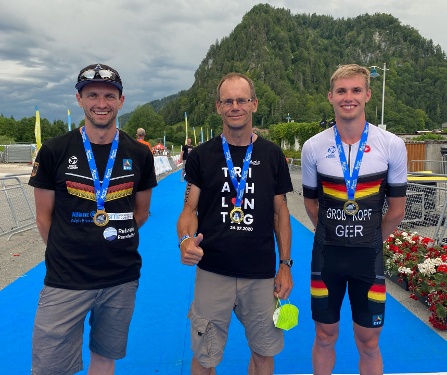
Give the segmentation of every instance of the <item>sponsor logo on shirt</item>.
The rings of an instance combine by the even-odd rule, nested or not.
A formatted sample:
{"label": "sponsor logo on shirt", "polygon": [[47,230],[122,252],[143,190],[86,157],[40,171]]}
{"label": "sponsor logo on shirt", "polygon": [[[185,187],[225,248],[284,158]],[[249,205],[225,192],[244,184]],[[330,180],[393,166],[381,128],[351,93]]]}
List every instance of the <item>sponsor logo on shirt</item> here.
{"label": "sponsor logo on shirt", "polygon": [[103,234],[104,238],[108,241],[121,240],[132,238],[135,236],[135,228],[133,227],[121,229],[117,229],[113,227],[108,227],[104,230]]}
{"label": "sponsor logo on shirt", "polygon": [[32,177],[36,176],[39,166],[39,163],[38,162],[34,162],[33,165],[31,176]]}
{"label": "sponsor logo on shirt", "polygon": [[[94,211],[87,212],[73,211],[71,215],[71,223],[92,223],[93,221],[93,216],[97,213]],[[132,220],[134,216],[133,217],[133,212],[125,212],[123,213],[107,213],[108,216],[110,221],[121,221]]]}
{"label": "sponsor logo on shirt", "polygon": [[78,169],[77,162],[78,162],[78,158],[75,156],[71,156],[68,160],[68,165],[67,169],[73,170]]}
{"label": "sponsor logo on shirt", "polygon": [[117,231],[116,229],[112,227],[109,227],[105,229],[103,233],[104,238],[109,241],[114,241],[117,237]]}
{"label": "sponsor logo on shirt", "polygon": [[128,170],[128,171],[132,170],[132,160],[130,159],[123,159],[123,170]]}
{"label": "sponsor logo on shirt", "polygon": [[373,324],[374,326],[378,326],[382,325],[383,319],[383,315],[381,314],[377,315],[374,315],[372,319],[373,319]]}
{"label": "sponsor logo on shirt", "polygon": [[335,158],[336,148],[335,146],[330,146],[327,151],[326,159],[327,158]]}

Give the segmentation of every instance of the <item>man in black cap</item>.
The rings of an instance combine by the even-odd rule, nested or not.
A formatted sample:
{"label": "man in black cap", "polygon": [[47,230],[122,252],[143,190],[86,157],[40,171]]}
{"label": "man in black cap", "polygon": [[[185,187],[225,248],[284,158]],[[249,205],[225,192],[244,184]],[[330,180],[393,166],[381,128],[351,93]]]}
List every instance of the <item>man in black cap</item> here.
{"label": "man in black cap", "polygon": [[152,188],[157,185],[153,157],[149,149],[116,128],[116,116],[124,101],[122,81],[117,71],[107,65],[93,64],[81,70],[78,76],[76,98],[85,115],[85,126],[49,140],[43,144],[35,161],[29,184],[34,187],[37,226],[46,246],[45,258],[46,273],[34,323],[33,338],[32,374],[75,374],[83,369],[82,344],[85,316],[90,313],[90,340],[89,345],[91,356],[88,374],[114,374],[114,360],[125,357],[130,322],[133,312],[142,261],[138,251],[139,237],[138,230],[148,218]]}

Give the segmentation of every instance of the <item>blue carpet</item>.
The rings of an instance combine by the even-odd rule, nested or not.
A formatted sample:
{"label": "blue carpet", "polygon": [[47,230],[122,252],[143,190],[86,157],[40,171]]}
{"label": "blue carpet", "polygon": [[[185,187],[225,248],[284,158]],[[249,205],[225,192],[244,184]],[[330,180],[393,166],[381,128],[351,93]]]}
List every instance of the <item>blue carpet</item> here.
{"label": "blue carpet", "polygon": [[[152,214],[141,230],[140,251],[143,257],[143,266],[135,313],[131,326],[127,357],[116,364],[116,375],[176,374],[188,374],[192,356],[190,348],[189,323],[186,316],[193,292],[195,268],[181,265],[177,243],[176,222],[182,208],[185,184],[180,182],[179,171],[161,180],[158,187],[154,189],[151,207]],[[393,298],[387,294],[387,320],[381,336],[381,347],[386,373],[417,373],[445,371],[447,360],[447,342],[439,336]],[[44,264],[41,263],[0,292],[0,374],[17,375],[28,374],[31,366],[31,338],[33,321],[44,273]],[[300,309],[299,326],[285,333],[285,348],[275,361],[275,374],[311,374],[311,351],[314,333],[314,327],[310,312],[309,289],[310,257],[313,234],[292,217],[293,245],[293,256],[295,263],[293,268],[294,286],[290,299]],[[243,329],[235,317],[231,324],[228,342],[223,361],[218,368],[218,374],[245,374],[248,362],[249,354]],[[339,340],[337,346],[337,362],[333,373],[357,374],[358,356],[352,336],[352,326],[348,300],[343,307]],[[84,344],[84,361],[87,369],[89,360],[88,347]],[[88,343],[88,323],[83,342]],[[88,374],[86,369],[79,374]]]}

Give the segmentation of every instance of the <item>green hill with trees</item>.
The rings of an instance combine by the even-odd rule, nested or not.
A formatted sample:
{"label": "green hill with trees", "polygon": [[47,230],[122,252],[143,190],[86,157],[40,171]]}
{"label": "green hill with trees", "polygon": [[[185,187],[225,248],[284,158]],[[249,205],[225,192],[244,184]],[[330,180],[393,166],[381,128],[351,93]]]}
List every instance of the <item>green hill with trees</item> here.
{"label": "green hill with trees", "polygon": [[[324,118],[329,119],[334,115],[327,99],[330,76],[339,64],[356,63],[366,66],[382,66],[387,63],[384,118],[388,130],[396,132],[412,132],[416,130],[439,128],[442,122],[447,121],[447,62],[445,52],[430,40],[425,39],[412,27],[402,25],[398,19],[388,14],[362,15],[354,18],[338,19],[328,16],[301,14],[293,15],[288,9],[276,9],[268,5],[258,5],[245,15],[242,21],[229,36],[211,46],[206,56],[195,73],[195,81],[192,87],[159,111],[164,118],[179,122],[184,111],[189,112],[190,124],[214,127],[214,114],[215,88],[223,74],[232,71],[246,73],[254,80],[259,100],[259,108],[254,120],[257,127],[266,128],[273,124],[285,122],[288,115],[296,122],[318,122]],[[373,96],[367,106],[367,119],[373,123],[380,123],[382,92],[382,78],[371,79]]]}

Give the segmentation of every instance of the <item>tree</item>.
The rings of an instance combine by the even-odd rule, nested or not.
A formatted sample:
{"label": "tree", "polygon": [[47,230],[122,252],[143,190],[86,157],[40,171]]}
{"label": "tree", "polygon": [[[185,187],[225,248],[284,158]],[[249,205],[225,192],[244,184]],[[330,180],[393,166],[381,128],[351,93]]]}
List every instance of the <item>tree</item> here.
{"label": "tree", "polygon": [[0,135],[4,136],[8,139],[12,139],[12,140],[16,141],[17,131],[17,122],[13,119],[15,118],[7,118],[3,116],[0,116]]}
{"label": "tree", "polygon": [[146,132],[146,137],[152,139],[163,138],[164,135],[165,125],[163,118],[158,114],[154,110],[150,104],[146,104],[141,106],[137,107],[128,120],[122,130],[134,137],[138,128],[143,128]]}
{"label": "tree", "polygon": [[209,115],[208,116],[205,122],[205,126],[209,127],[208,128],[213,130],[213,134],[214,136],[222,132],[222,128],[223,124],[222,123],[222,119],[218,113],[214,112]]}

